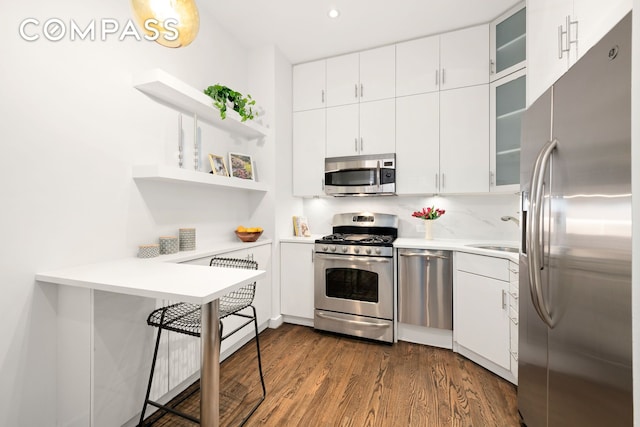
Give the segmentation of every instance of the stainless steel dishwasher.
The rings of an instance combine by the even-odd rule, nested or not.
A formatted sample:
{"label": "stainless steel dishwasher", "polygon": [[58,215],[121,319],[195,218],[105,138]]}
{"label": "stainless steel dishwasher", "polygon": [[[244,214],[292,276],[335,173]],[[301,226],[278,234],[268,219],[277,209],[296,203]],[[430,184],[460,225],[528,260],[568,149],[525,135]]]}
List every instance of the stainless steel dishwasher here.
{"label": "stainless steel dishwasher", "polygon": [[451,330],[453,329],[453,286],[452,251],[417,249],[398,249],[398,260],[398,302],[399,322],[409,324]]}

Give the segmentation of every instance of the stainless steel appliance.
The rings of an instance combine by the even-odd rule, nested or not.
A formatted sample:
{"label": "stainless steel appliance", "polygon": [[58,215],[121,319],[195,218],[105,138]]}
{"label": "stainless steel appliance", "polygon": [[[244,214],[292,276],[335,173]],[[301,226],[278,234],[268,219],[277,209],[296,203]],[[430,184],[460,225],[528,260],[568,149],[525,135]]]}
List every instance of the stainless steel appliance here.
{"label": "stainless steel appliance", "polygon": [[316,329],[340,333],[387,342],[394,342],[394,289],[393,242],[397,236],[398,218],[394,215],[363,212],[333,215],[333,234],[318,239],[315,244],[314,297],[315,306],[314,325]]}
{"label": "stainless steel appliance", "polygon": [[452,255],[451,251],[418,249],[398,249],[398,321],[402,323],[449,330],[453,330],[453,286]]}
{"label": "stainless steel appliance", "polygon": [[325,171],[324,186],[326,194],[336,196],[359,195],[394,195],[396,190],[395,167],[395,154],[383,154],[379,155],[369,155],[325,158]]}
{"label": "stainless steel appliance", "polygon": [[528,109],[524,116],[521,161],[523,240],[520,258],[520,295],[518,407],[524,423],[529,427],[592,426],[632,426],[631,257],[631,20],[630,13]]}

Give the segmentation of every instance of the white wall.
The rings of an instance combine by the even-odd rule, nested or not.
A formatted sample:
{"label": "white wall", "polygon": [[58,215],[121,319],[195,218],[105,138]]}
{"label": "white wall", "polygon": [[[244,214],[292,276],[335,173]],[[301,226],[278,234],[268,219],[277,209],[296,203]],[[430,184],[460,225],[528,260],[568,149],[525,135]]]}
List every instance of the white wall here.
{"label": "white wall", "polygon": [[343,197],[329,198],[305,199],[304,206],[304,214],[308,218],[311,231],[315,234],[327,234],[331,232],[331,223],[333,214],[347,212],[370,211],[397,215],[399,219],[399,237],[424,237],[424,221],[411,217],[412,212],[432,206],[446,210],[445,214],[434,223],[433,230],[434,238],[451,239],[477,239],[518,241],[519,237],[517,225],[511,221],[505,222],[499,219],[506,214],[518,218],[519,204],[519,196],[513,194],[488,195],[422,196]]}
{"label": "white wall", "polygon": [[[272,125],[272,134],[268,143],[258,149],[260,164],[258,172],[263,178],[272,183],[271,191],[258,200],[254,195],[255,206],[252,206],[251,226],[266,226],[265,232],[272,236],[282,236],[284,226],[290,227],[290,212],[302,206],[302,200],[292,197],[292,159],[291,155],[292,149],[292,89],[291,64],[276,47],[270,46],[251,51],[249,58],[249,81],[251,92],[268,103],[264,119]],[[272,261],[272,283],[274,283],[272,297],[272,317],[270,326],[275,327],[282,322],[280,314],[280,293],[279,244],[276,240],[273,246]]]}
{"label": "white wall", "polygon": [[[17,33],[20,21],[31,16],[43,21],[53,17],[86,25],[92,19],[113,18],[124,24],[131,16],[128,2],[107,2],[96,0],[64,0],[53,2],[32,0],[3,7],[1,60],[2,116],[0,131],[3,151],[0,157],[0,194],[3,244],[0,273],[3,307],[0,331],[0,426],[56,426],[56,369],[57,323],[58,299],[57,286],[34,282],[35,272],[136,254],[138,244],[154,242],[159,235],[175,233],[180,226],[196,226],[198,242],[234,238],[232,232],[238,221],[249,221],[250,197],[236,192],[134,182],[130,175],[133,163],[174,163],[177,114],[132,88],[132,74],[158,66],[200,89],[219,82],[245,93],[248,86],[248,53],[201,10],[201,32],[193,44],[183,49],[172,50],[151,42],[119,41],[113,35],[106,41],[49,41],[42,38],[34,42],[23,41]],[[252,148],[206,126],[202,126],[202,153],[226,154],[228,150],[244,151]],[[186,133],[189,138],[191,122],[185,118]],[[208,171],[208,163],[203,155],[201,167]],[[186,165],[192,165],[187,152]]]}

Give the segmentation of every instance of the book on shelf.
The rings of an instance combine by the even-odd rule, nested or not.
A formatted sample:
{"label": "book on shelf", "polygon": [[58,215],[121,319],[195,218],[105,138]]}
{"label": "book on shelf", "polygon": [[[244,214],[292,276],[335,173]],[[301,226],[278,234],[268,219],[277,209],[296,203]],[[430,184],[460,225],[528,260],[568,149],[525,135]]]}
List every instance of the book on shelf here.
{"label": "book on shelf", "polygon": [[293,216],[293,226],[294,236],[305,237],[310,237],[311,235],[308,224],[307,218],[299,216]]}

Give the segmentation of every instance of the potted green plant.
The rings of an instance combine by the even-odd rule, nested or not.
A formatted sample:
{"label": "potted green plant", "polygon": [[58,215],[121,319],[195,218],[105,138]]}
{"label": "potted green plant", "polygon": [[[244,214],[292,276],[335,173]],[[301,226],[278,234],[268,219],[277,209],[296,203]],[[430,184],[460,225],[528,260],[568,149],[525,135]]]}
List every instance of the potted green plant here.
{"label": "potted green plant", "polygon": [[214,106],[219,109],[221,118],[225,119],[228,106],[230,107],[240,115],[242,123],[249,119],[253,119],[258,114],[251,109],[255,102],[249,94],[245,97],[240,93],[233,90],[226,86],[216,84],[205,89],[204,93],[213,99]]}

